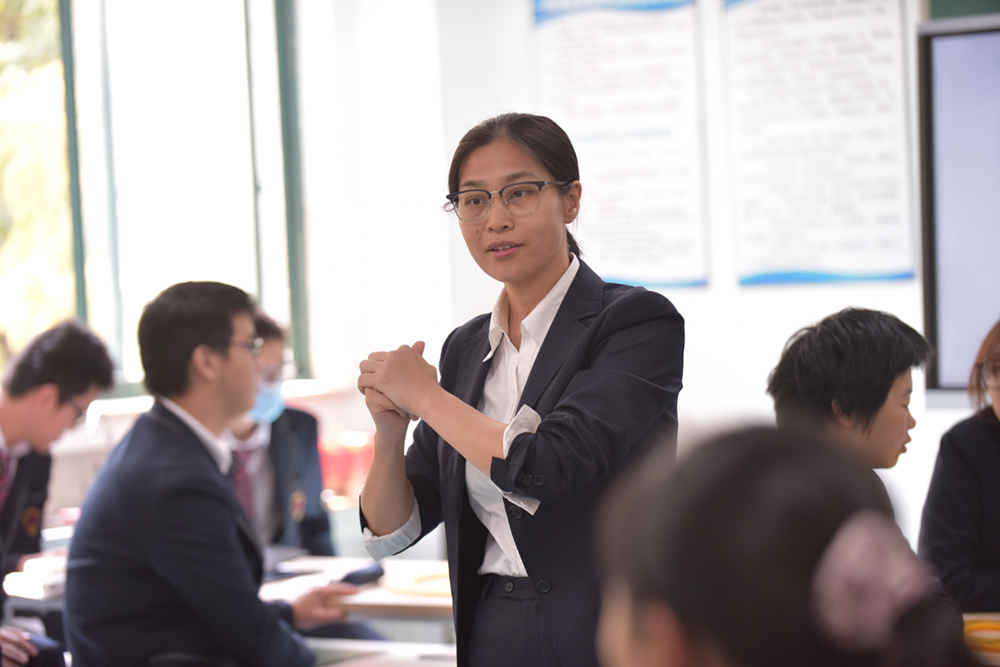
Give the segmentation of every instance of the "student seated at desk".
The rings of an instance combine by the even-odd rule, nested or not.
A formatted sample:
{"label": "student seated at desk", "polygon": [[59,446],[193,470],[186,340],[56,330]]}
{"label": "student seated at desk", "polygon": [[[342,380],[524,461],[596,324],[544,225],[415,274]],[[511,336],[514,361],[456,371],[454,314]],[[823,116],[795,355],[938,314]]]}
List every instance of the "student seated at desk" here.
{"label": "student seated at desk", "polygon": [[318,423],[314,416],[306,412],[285,406],[281,390],[285,365],[284,359],[285,333],[272,318],[258,311],[254,318],[256,333],[263,341],[258,361],[259,377],[255,402],[252,409],[235,420],[224,436],[233,451],[233,462],[229,476],[242,507],[254,525],[263,545],[279,544],[303,548],[315,556],[334,556],[329,517],[321,501],[322,481],[318,448]]}
{"label": "student seated at desk", "polygon": [[[848,308],[825,318],[816,324],[796,332],[786,344],[780,360],[768,379],[767,391],[773,397],[778,425],[818,430],[864,465],[871,468],[892,468],[910,441],[909,430],[917,425],[908,408],[913,385],[911,369],[922,365],[930,355],[930,346],[920,334],[891,314],[867,309]],[[937,596],[937,611],[956,637],[962,636],[964,627],[960,612],[948,595],[942,591]],[[886,493],[880,479],[873,472],[872,481]]]}
{"label": "student seated at desk", "polygon": [[[321,499],[322,479],[318,447],[318,422],[312,414],[283,405],[282,386],[285,368],[284,354],[286,335],[282,328],[265,313],[258,311],[254,317],[255,332],[263,342],[258,360],[259,378],[255,403],[252,409],[235,420],[224,436],[232,451],[233,462],[229,472],[229,479],[245,513],[255,527],[262,546],[283,545],[302,548],[315,556],[334,556],[330,519]],[[385,639],[381,635],[363,624],[337,623],[304,632],[309,636],[361,639]]]}
{"label": "student seated at desk", "polygon": [[[51,458],[48,452],[51,443],[81,419],[100,390],[111,388],[113,381],[113,364],[103,343],[80,323],[66,322],[38,335],[10,364],[5,374],[0,395],[0,522],[3,530],[0,547],[4,575],[21,567],[25,554],[39,551],[42,509],[46,500]],[[14,628],[0,628],[0,648],[7,664],[62,665],[62,648],[46,638],[28,634]],[[0,590],[0,603],[6,597]]]}
{"label": "student seated at desk", "polygon": [[75,667],[177,665],[308,666],[314,657],[294,628],[304,629],[337,621],[344,617],[336,596],[358,590],[343,584],[314,588],[290,603],[265,603],[258,598],[263,562],[259,540],[226,478],[232,452],[219,436],[236,417],[252,408],[257,384],[257,357],[263,342],[257,336],[252,319],[255,309],[252,299],[240,289],[219,283],[199,282],[171,286],[145,307],[139,326],[139,345],[146,387],[157,399],[150,411],[141,416],[99,472],[84,502],[69,553],[65,597],[66,632]]}
{"label": "student seated at desk", "polygon": [[893,522],[891,507],[877,478],[840,448],[825,444],[819,437],[767,428],[756,428],[722,436],[695,449],[672,473],[659,451],[617,483],[604,504],[597,534],[605,577],[603,604],[598,640],[604,667],[956,667],[974,664],[959,634],[936,612],[937,585]]}
{"label": "student seated at desk", "polygon": [[1000,493],[996,492],[1000,484],[1000,320],[983,340],[970,373],[969,391],[977,412],[953,426],[942,438],[922,517],[919,552],[937,569],[944,587],[955,599],[964,612],[1000,612]]}

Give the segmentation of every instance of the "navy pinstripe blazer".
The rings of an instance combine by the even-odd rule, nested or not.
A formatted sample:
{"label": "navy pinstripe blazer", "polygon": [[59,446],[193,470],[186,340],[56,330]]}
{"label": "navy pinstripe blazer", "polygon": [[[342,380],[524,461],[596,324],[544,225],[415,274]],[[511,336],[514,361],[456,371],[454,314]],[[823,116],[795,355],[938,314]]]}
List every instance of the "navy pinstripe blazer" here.
{"label": "navy pinstripe blazer", "polygon": [[155,403],[151,410],[140,417],[100,470],[85,500],[69,552],[65,597],[65,625],[74,664],[83,667],[167,665],[227,665],[304,667],[313,663],[313,654],[289,625],[292,610],[286,603],[264,603],[258,597],[263,561],[257,538],[228,481],[198,436],[163,404]]}
{"label": "navy pinstripe blazer", "polygon": [[[517,436],[506,460],[494,459],[490,478],[499,488],[542,501],[533,517],[505,501],[514,538],[530,579],[534,582],[557,650],[565,666],[597,665],[594,637],[599,609],[599,594],[592,551],[594,540],[591,529],[597,502],[610,479],[627,463],[659,442],[675,447],[677,395],[681,387],[683,348],[683,319],[666,297],[640,288],[605,283],[583,262],[546,336],[521,397],[521,405],[530,405],[543,419],[536,433]],[[487,531],[474,514],[467,498],[464,458],[421,421],[406,456],[407,474],[418,499],[423,535],[444,521],[460,664],[467,663],[469,630],[480,586],[477,571],[483,560]],[[444,343],[440,365],[441,386],[473,406],[478,406],[491,361],[483,362],[488,350],[489,315],[479,316],[454,331]]]}

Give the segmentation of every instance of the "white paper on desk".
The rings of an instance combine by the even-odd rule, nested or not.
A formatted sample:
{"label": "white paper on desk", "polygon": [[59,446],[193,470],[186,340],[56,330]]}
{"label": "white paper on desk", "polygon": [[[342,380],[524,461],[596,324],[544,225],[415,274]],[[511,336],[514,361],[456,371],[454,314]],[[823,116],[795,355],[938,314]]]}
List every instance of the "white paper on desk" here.
{"label": "white paper on desk", "polygon": [[58,597],[63,594],[65,586],[65,571],[61,572],[38,573],[24,572],[12,572],[4,578],[3,587],[5,592],[10,596],[34,600],[43,600]]}

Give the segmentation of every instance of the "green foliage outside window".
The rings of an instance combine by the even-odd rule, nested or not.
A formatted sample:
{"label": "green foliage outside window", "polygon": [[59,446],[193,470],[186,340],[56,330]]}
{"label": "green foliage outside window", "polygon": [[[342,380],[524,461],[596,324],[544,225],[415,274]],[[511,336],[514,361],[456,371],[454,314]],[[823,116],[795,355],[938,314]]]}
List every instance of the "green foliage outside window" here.
{"label": "green foliage outside window", "polygon": [[68,200],[63,70],[60,54],[59,18],[57,0],[0,0],[0,367],[4,366],[9,354],[22,348],[33,335],[60,321],[75,315],[71,212]]}

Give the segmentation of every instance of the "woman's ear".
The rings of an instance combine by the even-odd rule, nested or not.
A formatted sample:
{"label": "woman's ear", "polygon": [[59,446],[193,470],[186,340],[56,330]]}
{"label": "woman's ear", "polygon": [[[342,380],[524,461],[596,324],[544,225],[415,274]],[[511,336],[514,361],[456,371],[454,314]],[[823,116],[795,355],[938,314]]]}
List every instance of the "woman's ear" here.
{"label": "woman's ear", "polygon": [[579,212],[582,193],[582,184],[578,181],[574,181],[569,190],[564,196],[564,220],[565,224],[571,224],[577,217]]}

